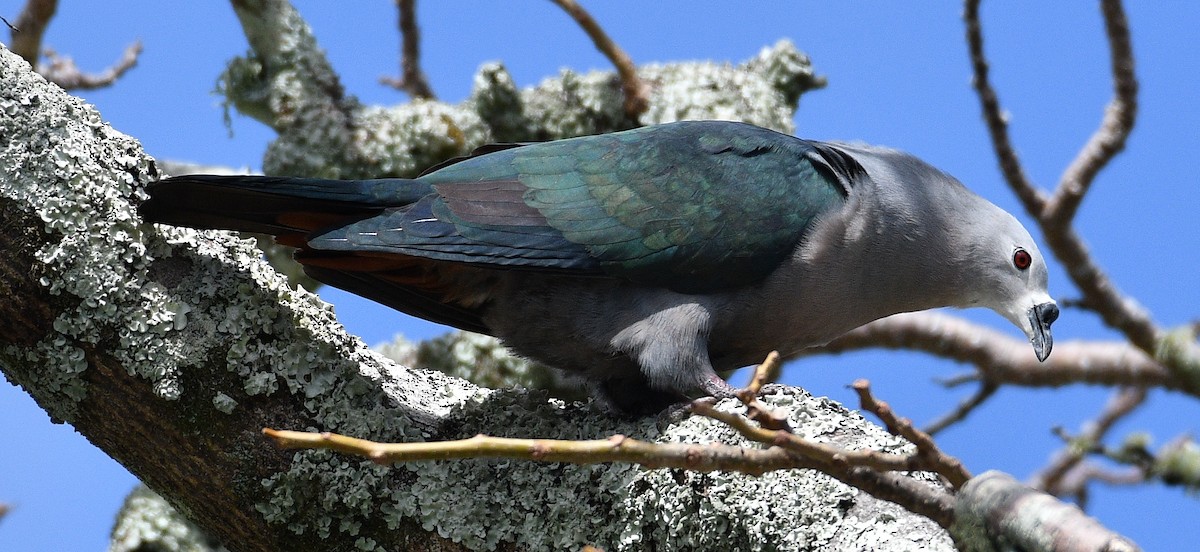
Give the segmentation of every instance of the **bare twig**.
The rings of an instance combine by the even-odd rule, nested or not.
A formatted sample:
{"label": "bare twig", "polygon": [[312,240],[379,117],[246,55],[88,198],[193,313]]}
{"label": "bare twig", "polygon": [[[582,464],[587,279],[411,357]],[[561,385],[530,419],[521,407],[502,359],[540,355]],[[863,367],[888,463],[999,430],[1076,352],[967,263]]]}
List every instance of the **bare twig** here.
{"label": "bare twig", "polygon": [[1071,341],[1055,344],[1055,353],[1044,362],[1038,363],[1027,342],[1009,337],[995,330],[955,317],[935,312],[901,314],[875,321],[847,333],[824,346],[805,350],[802,354],[836,353],[873,347],[920,350],[946,358],[972,363],[983,373],[983,379],[997,383],[1027,386],[1058,386],[1074,383],[1114,385],[1155,386],[1197,394],[1190,384],[1139,350],[1121,342]]}
{"label": "bare twig", "polygon": [[28,0],[17,19],[12,33],[11,50],[24,59],[32,66],[37,67],[44,33],[55,13],[57,8],[57,0]]}
{"label": "bare twig", "polygon": [[[766,429],[786,431],[791,433],[792,429],[786,417],[778,415],[769,407],[757,399],[759,395],[765,385],[777,380],[781,367],[781,357],[777,351],[771,351],[760,365],[756,367],[754,374],[747,387],[738,391],[737,397],[747,408],[746,416]],[[693,411],[697,410],[693,406]]]}
{"label": "bare twig", "polygon": [[1082,461],[1076,464],[1064,474],[1057,485],[1057,495],[1072,498],[1083,509],[1087,509],[1089,500],[1089,484],[1094,481],[1098,481],[1112,485],[1135,485],[1147,482],[1147,474],[1141,469],[1137,467],[1128,467],[1119,471],[1107,468],[1091,462]]}
{"label": "bare twig", "polygon": [[967,371],[954,375],[942,377],[935,377],[934,381],[946,388],[954,388],[965,384],[983,380],[979,371]]}
{"label": "bare twig", "polygon": [[109,86],[128,71],[137,65],[138,59],[143,47],[140,41],[136,41],[125,49],[120,59],[112,66],[97,74],[84,73],[77,67],[72,58],[65,56],[60,56],[53,50],[49,49],[45,52],[49,62],[47,66],[39,66],[38,71],[48,80],[67,90],[82,89],[95,89]]}
{"label": "bare twig", "polygon": [[989,65],[983,47],[982,28],[979,17],[979,7],[982,0],[967,0],[965,4],[964,17],[966,24],[967,41],[974,75],[973,84],[982,105],[984,118],[992,140],[993,146],[1005,179],[1024,205],[1027,211],[1036,215],[1043,211],[1046,200],[1045,194],[1034,185],[1025,173],[1016,151],[1012,146],[1008,131],[1008,118],[1000,105],[999,98],[989,80]]}
{"label": "bare twig", "polygon": [[778,378],[780,374],[781,364],[781,357],[777,351],[771,351],[763,362],[757,367],[751,380],[746,389],[752,394],[758,394],[764,385],[775,382]]}
{"label": "bare twig", "polygon": [[125,49],[121,57],[115,64],[99,74],[90,74],[82,72],[70,57],[58,55],[54,50],[47,48],[43,51],[48,60],[48,64],[39,64],[39,56],[43,53],[42,44],[45,31],[56,12],[58,0],[29,0],[18,17],[16,25],[10,25],[12,32],[12,50],[36,68],[37,72],[50,81],[67,90],[82,89],[94,89],[109,86],[129,70],[136,66],[142,47],[140,41],[136,41]]}
{"label": "bare twig", "polygon": [[984,381],[972,396],[964,400],[955,408],[932,422],[923,429],[931,435],[935,435],[952,425],[963,420],[975,409],[981,405],[999,389],[999,385],[990,381]]}
{"label": "bare twig", "polygon": [[455,441],[400,443],[382,443],[330,433],[314,433],[266,429],[262,432],[283,448],[326,449],[365,457],[381,464],[415,461],[472,458],[511,458],[550,462],[589,464],[618,461],[635,463],[650,468],[682,468],[703,472],[722,470],[758,475],[777,469],[797,467],[815,467],[811,463],[803,466],[781,449],[752,449],[716,444],[703,445],[670,443],[650,443],[619,435],[605,439],[585,441],[504,438],[482,435]]}
{"label": "bare twig", "polygon": [[1138,84],[1134,70],[1134,61],[1130,31],[1127,18],[1120,0],[1103,0],[1101,4],[1110,48],[1110,59],[1115,95],[1108,105],[1101,125],[1090,138],[1064,173],[1054,194],[1045,207],[1044,218],[1065,226],[1073,219],[1079,205],[1098,172],[1109,163],[1112,158],[1122,150],[1136,120]]}
{"label": "bare twig", "polygon": [[876,399],[870,391],[869,382],[863,378],[854,382],[852,387],[858,394],[862,408],[873,413],[882,420],[889,431],[906,439],[914,444],[917,449],[916,457],[924,459],[932,466],[936,472],[946,478],[955,489],[959,488],[972,477],[970,473],[958,459],[942,452],[930,435],[914,427],[909,419],[898,417],[887,403]]}
{"label": "bare twig", "polygon": [[[926,454],[900,455],[871,450],[846,450],[838,446],[807,440],[787,431],[765,428],[739,414],[717,410],[708,402],[698,401],[691,405],[696,413],[728,424],[746,438],[769,446],[765,448],[750,448],[714,443],[710,444],[650,443],[618,435],[606,439],[583,441],[502,438],[482,435],[454,441],[402,443],[382,443],[329,433],[283,431],[267,428],[262,431],[282,448],[327,449],[368,458],[380,464],[413,461],[476,458],[513,458],[547,462],[590,464],[606,462],[629,462],[652,468],[679,468],[702,472],[719,470],[758,475],[774,470],[804,468],[815,469],[882,499],[891,501],[947,527],[953,522],[953,498],[944,490],[893,472],[922,471],[942,472],[950,464],[937,456]],[[959,480],[957,472],[950,475],[951,480]]]}
{"label": "bare twig", "polygon": [[396,0],[398,12],[398,25],[402,40],[401,57],[401,78],[382,77],[381,82],[407,93],[414,98],[427,99],[437,99],[420,65],[420,31],[417,24],[415,4],[417,0]]}
{"label": "bare twig", "polygon": [[1050,248],[1063,264],[1083,295],[1082,302],[1101,315],[1106,324],[1120,330],[1136,347],[1153,356],[1163,333],[1155,324],[1147,311],[1132,299],[1123,295],[1095,262],[1082,239],[1070,225],[1079,203],[1097,174],[1122,148],[1136,118],[1136,83],[1128,22],[1119,0],[1103,0],[1102,9],[1110,48],[1115,95],[1099,128],[1064,174],[1052,199],[1048,199],[1028,179],[1010,142],[1006,120],[996,94],[988,80],[988,64],[983,47],[982,28],[979,17],[980,0],[965,0],[964,17],[975,87],[997,156],[1006,179],[1029,213],[1038,220]]}
{"label": "bare twig", "polygon": [[648,109],[650,89],[638,75],[636,67],[629,56],[609,37],[587,11],[574,0],[551,0],[563,9],[585,30],[596,46],[614,65],[622,82],[622,87],[625,99],[624,108],[628,117],[635,120]]}
{"label": "bare twig", "polygon": [[1075,468],[1089,452],[1093,451],[1104,438],[1116,422],[1130,413],[1146,399],[1146,387],[1132,387],[1123,389],[1114,394],[1098,417],[1084,428],[1083,432],[1068,443],[1067,447],[1058,454],[1054,460],[1038,474],[1033,477],[1029,485],[1055,495],[1063,493],[1062,482],[1069,471]]}

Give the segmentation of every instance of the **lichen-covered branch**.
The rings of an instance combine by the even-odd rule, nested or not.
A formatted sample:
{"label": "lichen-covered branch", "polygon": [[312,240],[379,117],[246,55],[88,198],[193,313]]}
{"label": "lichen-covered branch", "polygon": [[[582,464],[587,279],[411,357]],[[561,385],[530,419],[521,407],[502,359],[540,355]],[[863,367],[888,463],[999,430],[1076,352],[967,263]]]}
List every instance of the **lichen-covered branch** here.
{"label": "lichen-covered branch", "polygon": [[112,532],[108,552],[135,552],[153,550],[187,552],[229,552],[226,548],[181,514],[164,499],[143,485],[138,485],[126,498],[117,516]]}
{"label": "lichen-covered branch", "polygon": [[1010,476],[1001,472],[989,471],[972,478],[956,497],[954,534],[957,548],[964,552],[996,552],[1004,550],[1015,550],[1055,552],[1131,552],[1141,550],[1135,543],[1105,527],[1073,505],[1058,500],[1051,496],[1020,484]]}
{"label": "lichen-covered branch", "polygon": [[[568,71],[531,89],[519,91],[502,67],[492,64],[481,69],[471,99],[459,105],[427,100],[388,108],[361,105],[346,93],[304,21],[292,6],[283,0],[238,0],[234,4],[252,49],[248,56],[231,61],[222,78],[221,93],[241,112],[273,127],[280,133],[264,156],[263,171],[268,174],[339,178],[412,177],[432,165],[492,141],[537,141],[626,129],[638,125],[624,115],[622,94],[610,86],[611,73],[579,75]],[[640,121],[647,124],[690,118],[734,118],[788,132],[800,93],[819,85],[808,59],[789,43],[782,43],[738,67],[714,63],[685,63],[641,68],[660,83]]]}
{"label": "lichen-covered branch", "polygon": [[[1173,439],[1156,451],[1150,451],[1150,436],[1143,434],[1129,435],[1116,449],[1106,449],[1103,454],[1109,459],[1119,463],[1131,466],[1139,473],[1141,481],[1155,479],[1167,485],[1176,485],[1194,493],[1200,490],[1200,446],[1192,435],[1184,435]],[[1119,483],[1128,482],[1128,477]]]}
{"label": "lichen-covered branch", "polygon": [[639,76],[635,65],[626,52],[617,45],[583,7],[574,0],[551,0],[569,14],[588,35],[596,46],[614,65],[621,80],[624,97],[623,107],[628,118],[635,120],[648,109],[650,88]]}

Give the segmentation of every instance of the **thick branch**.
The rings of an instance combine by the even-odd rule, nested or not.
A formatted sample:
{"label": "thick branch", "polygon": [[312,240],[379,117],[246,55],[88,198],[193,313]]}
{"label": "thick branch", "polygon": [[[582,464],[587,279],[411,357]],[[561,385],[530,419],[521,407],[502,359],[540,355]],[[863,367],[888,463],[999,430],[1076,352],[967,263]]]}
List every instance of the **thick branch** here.
{"label": "thick branch", "polygon": [[1069,552],[1132,552],[1140,549],[1135,543],[1105,527],[1072,504],[1062,502],[1049,495],[1022,485],[1006,474],[990,471],[973,478],[957,496],[955,508],[956,522],[952,530],[959,550],[971,552],[1010,550]]}

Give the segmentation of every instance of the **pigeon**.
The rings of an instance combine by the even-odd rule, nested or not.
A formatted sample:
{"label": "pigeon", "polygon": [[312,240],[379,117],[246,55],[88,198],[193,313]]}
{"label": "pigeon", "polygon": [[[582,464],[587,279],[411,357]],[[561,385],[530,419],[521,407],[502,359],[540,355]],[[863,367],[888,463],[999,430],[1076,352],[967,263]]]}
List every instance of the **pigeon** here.
{"label": "pigeon", "polygon": [[685,121],[546,142],[489,145],[431,168],[416,178],[341,180],[263,176],[184,175],[152,183],[140,211],[146,221],[181,226],[266,233],[297,249],[295,257],[310,277],[426,320],[497,337],[515,353],[562,371],[579,380],[608,405],[622,412],[647,413],[692,398],[731,396],[733,389],[718,375],[759,362],[773,349],[786,356],[823,344],[856,327],[893,314],[942,307],[986,307],[1006,318],[1027,336],[1039,361],[1052,352],[1051,326],[1060,312],[1047,290],[1047,266],[1035,242],[1016,218],[974,193],[951,176],[904,152],[870,145],[805,140],[748,124],[724,121]]}

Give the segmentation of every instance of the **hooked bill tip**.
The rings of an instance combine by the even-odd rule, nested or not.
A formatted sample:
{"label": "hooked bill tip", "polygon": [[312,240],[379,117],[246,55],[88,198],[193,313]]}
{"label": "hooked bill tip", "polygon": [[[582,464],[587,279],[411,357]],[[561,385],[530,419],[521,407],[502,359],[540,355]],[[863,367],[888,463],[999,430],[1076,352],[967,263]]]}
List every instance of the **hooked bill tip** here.
{"label": "hooked bill tip", "polygon": [[1051,325],[1058,318],[1060,311],[1056,304],[1052,302],[1046,302],[1035,306],[1029,309],[1028,315],[1033,331],[1031,342],[1039,362],[1043,362],[1050,355],[1053,344]]}

